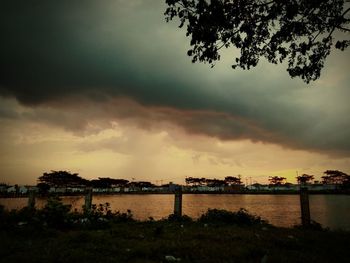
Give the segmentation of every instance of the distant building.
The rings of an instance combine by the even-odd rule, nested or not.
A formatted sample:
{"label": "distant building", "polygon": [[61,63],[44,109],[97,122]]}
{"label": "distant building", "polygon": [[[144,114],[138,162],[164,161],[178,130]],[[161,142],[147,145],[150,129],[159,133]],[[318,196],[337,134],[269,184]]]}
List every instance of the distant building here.
{"label": "distant building", "polygon": [[66,190],[67,193],[81,193],[85,191],[85,190],[84,188],[76,187],[67,187]]}
{"label": "distant building", "polygon": [[1,184],[0,187],[0,193],[7,193],[7,188],[9,187],[5,184]]}
{"label": "distant building", "polygon": [[198,186],[192,186],[190,189],[190,191],[195,192],[220,192],[225,191],[225,187],[223,186],[210,186],[204,185],[200,185]]}
{"label": "distant building", "polygon": [[121,188],[119,187],[113,187],[112,190],[112,192],[120,192],[121,190]]}
{"label": "distant building", "polygon": [[11,187],[7,188],[7,193],[16,193],[17,190],[15,186],[9,186]]}
{"label": "distant building", "polygon": [[327,191],[333,191],[339,189],[339,185],[333,184],[311,184],[307,186],[310,191],[317,191],[321,190],[322,192],[322,190]]}
{"label": "distant building", "polygon": [[273,190],[268,186],[270,185],[265,185],[257,183],[253,183],[255,184],[249,185],[246,187],[248,190],[257,191],[269,191]]}
{"label": "distant building", "polygon": [[19,189],[19,194],[27,194],[28,192],[28,187],[26,186],[20,186]]}
{"label": "distant building", "polygon": [[93,193],[108,193],[110,190],[111,189],[105,188],[94,188],[92,189]]}

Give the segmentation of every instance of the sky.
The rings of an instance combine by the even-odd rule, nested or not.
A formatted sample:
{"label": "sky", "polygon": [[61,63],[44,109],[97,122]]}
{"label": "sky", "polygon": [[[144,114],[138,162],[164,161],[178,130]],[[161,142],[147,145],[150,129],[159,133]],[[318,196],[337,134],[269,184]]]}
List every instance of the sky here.
{"label": "sky", "polygon": [[178,29],[178,22],[166,23],[163,13],[166,7],[163,0],[138,0],[70,1],[13,0],[2,4],[0,12],[0,73],[0,182],[12,184],[35,184],[39,176],[51,170],[68,170],[88,179],[104,177],[151,181],[155,183],[184,183],[184,178],[190,176],[222,179],[226,176],[242,176],[243,181],[266,183],[269,176],[283,176],[293,183],[297,174],[313,174],[318,180],[326,169],[335,169],[350,173],[350,124],[349,83],[350,51],[332,50],[319,79],[307,85],[299,79],[291,79],[286,71],[286,65],[272,65],[262,59],[257,67],[248,71],[231,69],[231,65],[237,50],[227,49],[222,52],[220,61],[212,68],[207,64],[192,63],[187,54],[189,42],[183,29]]}

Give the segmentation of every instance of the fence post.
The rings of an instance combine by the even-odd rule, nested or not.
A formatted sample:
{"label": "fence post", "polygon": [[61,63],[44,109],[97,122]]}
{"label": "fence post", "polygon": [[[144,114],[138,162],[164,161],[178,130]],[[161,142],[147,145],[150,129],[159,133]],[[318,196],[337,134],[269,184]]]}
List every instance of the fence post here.
{"label": "fence post", "polygon": [[85,196],[85,203],[84,208],[85,212],[89,212],[91,210],[92,204],[92,188],[87,188],[87,192]]}
{"label": "fence post", "polygon": [[304,227],[308,227],[310,224],[310,215],[309,202],[309,198],[308,189],[306,186],[302,185],[300,185],[300,202],[301,214],[302,226]]}
{"label": "fence post", "polygon": [[28,192],[28,200],[27,207],[30,209],[34,209],[35,207],[35,194],[36,194],[35,190],[29,189]]}
{"label": "fence post", "polygon": [[174,209],[174,215],[180,217],[182,216],[182,189],[180,185],[175,191]]}

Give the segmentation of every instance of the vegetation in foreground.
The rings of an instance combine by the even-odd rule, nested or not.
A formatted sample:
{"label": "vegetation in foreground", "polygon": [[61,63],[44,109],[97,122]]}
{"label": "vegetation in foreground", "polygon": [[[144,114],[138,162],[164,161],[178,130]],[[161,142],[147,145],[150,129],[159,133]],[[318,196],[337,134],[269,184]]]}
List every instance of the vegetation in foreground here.
{"label": "vegetation in foreground", "polygon": [[290,228],[277,228],[270,225],[266,222],[242,209],[236,212],[213,209],[208,211],[195,221],[186,216],[178,217],[173,215],[166,219],[156,221],[151,218],[147,221],[142,222],[134,220],[130,211],[126,213],[111,212],[107,204],[94,206],[92,210],[82,213],[70,212],[69,206],[64,205],[57,199],[51,199],[43,210],[26,209],[8,212],[1,208],[0,213],[1,221],[0,244],[1,252],[0,262],[157,262],[333,262],[348,262],[350,232],[334,232],[317,227],[312,229]]}

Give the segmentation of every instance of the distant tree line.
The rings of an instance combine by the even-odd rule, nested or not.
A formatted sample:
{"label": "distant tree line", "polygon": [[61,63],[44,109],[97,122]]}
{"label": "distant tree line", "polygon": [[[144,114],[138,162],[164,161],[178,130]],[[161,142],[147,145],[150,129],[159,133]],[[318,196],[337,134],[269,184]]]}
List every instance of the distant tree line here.
{"label": "distant tree line", "polygon": [[100,177],[97,179],[88,180],[80,177],[78,173],[72,173],[68,171],[53,171],[49,172],[42,173],[44,174],[38,178],[38,182],[37,186],[40,190],[44,192],[48,191],[52,187],[86,187],[101,188],[124,187],[128,186],[131,187],[151,187],[155,185],[150,182],[144,181],[134,182],[130,182],[125,179],[117,179],[111,178],[105,177],[107,178]]}
{"label": "distant tree line", "polygon": [[[344,187],[342,188],[350,188],[350,175],[338,170],[327,170],[324,172],[324,176],[320,177],[322,178],[321,184],[331,185],[340,185]],[[298,183],[300,184],[304,184],[309,183],[313,181],[315,177],[314,175],[304,174],[301,175],[296,177]],[[285,177],[273,176],[268,179],[271,185],[278,185],[287,184],[289,183],[285,182],[286,178]]]}
{"label": "distant tree line", "polygon": [[210,179],[202,177],[203,178],[189,177],[185,178],[185,181],[186,185],[193,186],[207,186],[214,187],[221,186],[238,185],[242,185],[242,182],[240,176],[236,177],[232,176],[226,176],[224,180],[213,178],[215,179]]}
{"label": "distant tree line", "polygon": [[285,182],[286,178],[284,177],[274,176],[272,176],[268,178],[270,184],[272,185],[276,185],[276,186],[280,185],[285,184]]}
{"label": "distant tree line", "polygon": [[[106,177],[100,177],[97,179],[88,180],[80,177],[78,173],[72,173],[68,171],[52,171],[43,173],[43,175],[38,178],[38,188],[43,192],[47,192],[52,187],[86,187],[101,188],[124,187],[133,187],[137,188],[154,187],[155,185],[147,181],[143,181],[131,182],[125,179],[117,179]],[[242,185],[241,177],[239,176],[227,176],[223,179],[217,179],[190,177],[185,178],[186,185],[191,186],[207,186],[211,187],[226,186],[238,186]],[[321,178],[323,184],[333,184],[340,185],[344,188],[350,188],[350,175],[337,170],[326,170]],[[276,176],[272,176],[268,178],[270,185],[276,186],[289,184],[284,177]],[[316,177],[313,175],[303,174],[296,177],[298,183],[301,184],[309,183]]]}
{"label": "distant tree line", "polygon": [[[350,184],[350,175],[338,170],[327,170],[324,172],[324,176],[320,177],[322,178],[321,184],[334,184],[338,185],[349,186]],[[298,176],[296,177],[299,184],[300,183],[308,183],[314,180],[314,175],[302,174],[304,175]]]}
{"label": "distant tree line", "polygon": [[350,175],[347,174],[343,172],[336,170],[327,170],[324,172],[325,176],[322,176],[322,182],[325,184],[333,184],[342,185],[349,188],[350,186]]}

